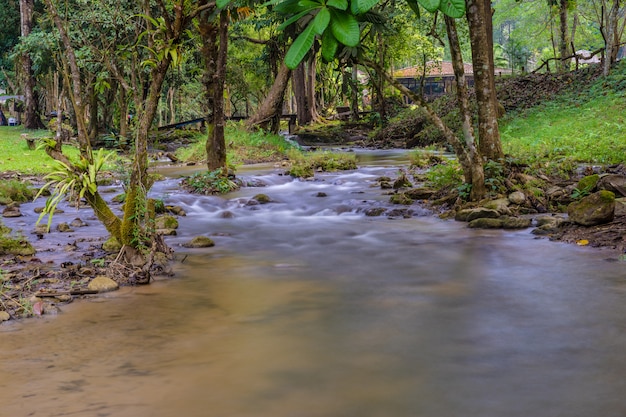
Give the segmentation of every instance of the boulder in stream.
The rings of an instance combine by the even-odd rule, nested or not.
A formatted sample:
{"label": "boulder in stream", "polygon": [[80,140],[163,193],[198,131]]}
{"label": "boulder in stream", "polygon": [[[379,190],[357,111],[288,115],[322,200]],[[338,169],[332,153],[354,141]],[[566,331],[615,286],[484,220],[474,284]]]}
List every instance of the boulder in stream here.
{"label": "boulder in stream", "polygon": [[205,236],[197,236],[193,238],[189,242],[182,244],[183,247],[190,248],[200,248],[213,247],[215,244],[213,240]]}
{"label": "boulder in stream", "polygon": [[106,276],[98,276],[91,280],[88,285],[88,289],[92,291],[96,291],[99,293],[108,292],[116,290],[120,287],[118,284],[110,278]]}
{"label": "boulder in stream", "polygon": [[584,226],[592,226],[611,222],[614,218],[616,202],[615,201],[615,194],[610,191],[602,190],[583,198],[579,201],[571,203],[567,209],[568,215],[570,220],[575,223]]}

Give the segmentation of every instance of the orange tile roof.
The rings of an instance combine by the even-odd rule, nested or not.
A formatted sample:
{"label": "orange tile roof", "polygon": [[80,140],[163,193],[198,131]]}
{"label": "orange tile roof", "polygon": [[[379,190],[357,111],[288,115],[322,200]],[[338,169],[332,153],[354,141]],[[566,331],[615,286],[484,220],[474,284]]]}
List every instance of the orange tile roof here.
{"label": "orange tile roof", "polygon": [[[444,61],[442,62],[437,62],[431,61],[426,64],[427,67],[426,76],[454,76],[454,71],[451,62]],[[423,73],[423,66],[419,65],[409,67],[397,70],[393,73],[395,78],[411,78],[420,77]],[[464,63],[464,68],[465,74],[473,74],[473,66],[469,63]],[[496,68],[496,72],[505,73],[510,73],[509,69]]]}

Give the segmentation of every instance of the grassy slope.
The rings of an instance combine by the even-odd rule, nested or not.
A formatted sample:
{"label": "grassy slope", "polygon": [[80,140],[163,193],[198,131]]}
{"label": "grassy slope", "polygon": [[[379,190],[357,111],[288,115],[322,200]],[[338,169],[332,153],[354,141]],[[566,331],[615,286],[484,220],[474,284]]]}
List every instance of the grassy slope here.
{"label": "grassy slope", "polygon": [[[13,171],[30,174],[41,174],[49,172],[53,165],[53,160],[42,150],[29,150],[26,141],[19,136],[24,133],[28,133],[33,137],[42,137],[51,134],[47,131],[28,131],[20,127],[14,127],[0,126],[0,172],[13,172]],[[63,148],[71,154],[77,154],[76,149],[69,147]]]}
{"label": "grassy slope", "polygon": [[608,79],[600,78],[590,85],[571,90],[537,106],[518,112],[513,112],[500,121],[502,141],[506,153],[512,156],[532,163],[544,159],[551,160],[569,158],[575,161],[602,164],[614,164],[626,162],[626,128],[625,124],[626,114],[626,62],[622,62]]}

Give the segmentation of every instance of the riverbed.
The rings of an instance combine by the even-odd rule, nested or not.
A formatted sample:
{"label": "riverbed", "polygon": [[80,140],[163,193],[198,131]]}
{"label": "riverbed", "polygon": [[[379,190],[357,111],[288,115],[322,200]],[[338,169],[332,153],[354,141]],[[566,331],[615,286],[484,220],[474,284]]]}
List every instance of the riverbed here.
{"label": "riverbed", "polygon": [[[393,208],[375,180],[382,175],[395,176],[406,161],[401,151],[362,152],[358,171],[318,175],[311,181],[292,180],[270,165],[245,168],[240,175],[263,187],[247,187],[226,196],[191,196],[179,189],[177,177],[189,171],[178,167],[162,169],[171,178],[157,184],[153,192],[186,209],[176,236],[167,239],[176,250],[175,278],[161,278],[148,286],[129,288],[64,306],[62,314],[0,325],[0,416],[257,417],[466,417],[554,417],[623,416],[626,363],[622,357],[626,346],[626,278],[622,263],[611,261],[608,252],[535,238],[529,231],[470,230],[462,223],[441,220],[416,204],[409,215],[366,217],[367,208]],[[178,246],[199,233],[216,241],[215,248],[187,249]],[[274,201],[268,204],[250,204],[252,196],[263,192]]]}

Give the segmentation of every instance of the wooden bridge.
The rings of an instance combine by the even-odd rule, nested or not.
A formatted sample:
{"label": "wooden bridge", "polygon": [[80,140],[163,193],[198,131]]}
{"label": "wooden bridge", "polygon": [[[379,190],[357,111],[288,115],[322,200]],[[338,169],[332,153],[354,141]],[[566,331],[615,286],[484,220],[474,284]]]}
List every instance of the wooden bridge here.
{"label": "wooden bridge", "polygon": [[[158,127],[159,131],[165,130],[176,129],[180,129],[186,126],[199,123],[202,125],[207,121],[207,117],[201,117],[195,119],[184,121],[179,122]],[[295,114],[287,114],[281,116],[281,119],[289,119],[289,133],[292,133],[293,129],[296,124],[296,119],[297,119]],[[239,121],[248,119],[248,116],[230,116],[223,119],[228,120]]]}

